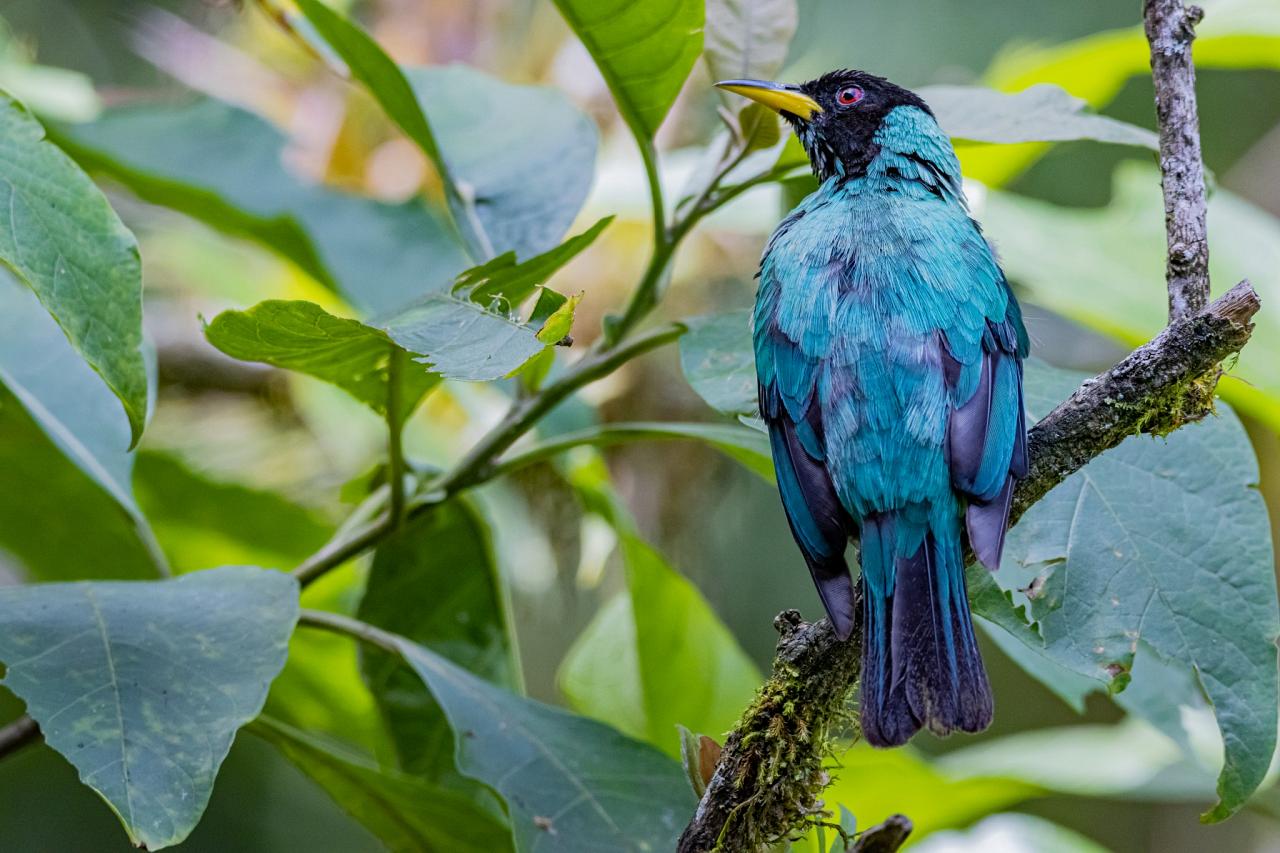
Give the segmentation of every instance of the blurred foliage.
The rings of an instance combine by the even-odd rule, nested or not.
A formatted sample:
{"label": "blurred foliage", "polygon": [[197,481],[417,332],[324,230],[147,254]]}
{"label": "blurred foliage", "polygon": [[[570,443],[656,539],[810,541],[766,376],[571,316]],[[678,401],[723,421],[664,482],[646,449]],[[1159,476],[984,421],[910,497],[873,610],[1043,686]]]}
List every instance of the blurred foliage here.
{"label": "blurred foliage", "polygon": [[[759,433],[745,309],[762,241],[806,182],[807,167],[771,112],[723,102],[706,84],[726,75],[799,79],[853,63],[920,88],[957,144],[973,205],[1028,310],[1036,352],[1047,362],[1098,367],[1163,325],[1163,243],[1145,41],[1135,4],[848,3],[843,0],[674,0],[612,5],[573,0],[198,2],[194,0],[10,0],[0,30],[0,177],[12,204],[0,231],[0,545],[0,617],[0,720],[35,715],[48,743],[0,763],[0,848],[128,850],[128,839],[186,850],[668,850],[693,809],[677,727],[720,740],[761,681],[777,609],[817,601],[776,506],[766,438]],[[1003,571],[970,581],[1000,708],[995,729],[980,739],[878,753],[833,734],[825,819],[864,829],[897,811],[912,817],[919,851],[1265,850],[1275,846],[1275,590],[1264,506],[1280,481],[1280,327],[1265,308],[1253,341],[1221,388],[1254,437],[1262,473],[1233,411],[1157,442],[1135,437],[1055,490],[1015,531]],[[1249,276],[1269,306],[1280,277],[1280,17],[1271,0],[1209,2],[1196,45],[1206,157],[1216,183],[1209,210],[1215,289]],[[335,557],[298,598],[286,575],[225,565],[288,569],[322,559],[373,528],[372,560]],[[1028,389],[1038,415],[1080,380],[1038,364]],[[1194,824],[1217,787],[1224,826]],[[88,797],[60,754],[106,802]],[[311,615],[289,636],[297,600]],[[820,850],[816,829],[791,849]],[[822,853],[844,847],[827,827]]]}

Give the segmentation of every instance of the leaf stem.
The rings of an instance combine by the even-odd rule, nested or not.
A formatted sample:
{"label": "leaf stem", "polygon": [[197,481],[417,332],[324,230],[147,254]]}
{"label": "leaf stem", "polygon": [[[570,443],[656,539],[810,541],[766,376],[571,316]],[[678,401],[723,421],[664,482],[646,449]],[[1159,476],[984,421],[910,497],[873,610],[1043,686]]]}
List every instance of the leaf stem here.
{"label": "leaf stem", "polygon": [[373,521],[358,528],[347,536],[336,537],[296,567],[292,573],[302,586],[306,586],[328,572],[377,544],[394,530],[395,526],[387,513],[383,513]]}
{"label": "leaf stem", "polygon": [[303,609],[299,615],[298,625],[344,635],[381,648],[396,656],[401,656],[401,647],[396,636],[365,622],[343,615],[326,611]]}
{"label": "leaf stem", "polygon": [[512,454],[496,462],[487,472],[490,478],[494,479],[555,457],[579,446],[607,447],[646,441],[681,441],[696,440],[697,436],[673,431],[668,423],[621,422],[600,425],[560,435],[546,441],[537,443],[517,453]]}
{"label": "leaf stem", "polygon": [[400,527],[404,522],[406,507],[405,480],[405,461],[403,453],[403,427],[404,421],[402,380],[404,353],[396,344],[391,343],[387,372],[388,382],[386,412],[386,419],[388,430],[388,463],[389,505],[390,519],[393,527]]}

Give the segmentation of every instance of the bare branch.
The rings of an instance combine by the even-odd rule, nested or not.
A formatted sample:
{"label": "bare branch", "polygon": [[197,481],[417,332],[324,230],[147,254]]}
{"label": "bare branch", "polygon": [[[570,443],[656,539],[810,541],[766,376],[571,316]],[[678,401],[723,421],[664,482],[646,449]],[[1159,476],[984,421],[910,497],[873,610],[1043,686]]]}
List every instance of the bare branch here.
{"label": "bare branch", "polygon": [[1195,26],[1204,15],[1198,6],[1184,6],[1182,0],[1146,0],[1144,10],[1145,30],[1150,46],[1159,134],[1159,143],[1168,250],[1166,271],[1170,322],[1200,311],[1209,301],[1208,248],[1206,226],[1206,197],[1195,89],[1195,73],[1191,48]]}

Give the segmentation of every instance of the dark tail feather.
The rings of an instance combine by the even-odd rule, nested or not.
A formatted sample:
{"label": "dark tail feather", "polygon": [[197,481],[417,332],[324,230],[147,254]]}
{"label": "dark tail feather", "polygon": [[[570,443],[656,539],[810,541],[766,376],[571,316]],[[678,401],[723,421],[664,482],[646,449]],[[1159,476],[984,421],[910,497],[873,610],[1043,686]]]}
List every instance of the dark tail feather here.
{"label": "dark tail feather", "polygon": [[940,539],[931,530],[911,557],[895,556],[896,520],[891,514],[866,520],[862,532],[862,579],[864,631],[861,704],[862,733],[873,746],[899,746],[923,726],[942,736],[953,731],[978,732],[988,727],[992,717],[993,703],[967,604],[958,527],[942,532]]}

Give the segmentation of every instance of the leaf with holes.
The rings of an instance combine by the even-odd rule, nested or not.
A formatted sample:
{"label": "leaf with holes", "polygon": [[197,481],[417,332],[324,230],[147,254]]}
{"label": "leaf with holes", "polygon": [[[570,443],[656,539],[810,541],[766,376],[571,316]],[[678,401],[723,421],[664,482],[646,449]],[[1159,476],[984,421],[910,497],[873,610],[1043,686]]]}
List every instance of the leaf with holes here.
{"label": "leaf with holes", "polygon": [[[243,311],[228,310],[218,315],[205,329],[206,337],[214,346],[233,358],[262,362],[305,373],[338,386],[380,414],[385,414],[388,398],[389,366],[392,350],[398,349],[386,333],[356,320],[334,316],[313,303],[304,301],[268,300]],[[438,377],[418,367],[400,371],[400,417],[407,418],[421,399],[438,381]]]}
{"label": "leaf with holes", "polygon": [[[1004,562],[995,579],[1018,600],[1027,603],[1044,641],[1037,651],[1063,666],[1117,692],[1129,688],[1140,641],[1170,665],[1195,676],[1212,705],[1225,743],[1225,762],[1219,780],[1219,804],[1204,817],[1218,821],[1234,813],[1263,780],[1275,748],[1277,719],[1277,637],[1280,632],[1273,553],[1266,508],[1256,488],[1258,471],[1250,443],[1234,413],[1221,404],[1219,414],[1158,439],[1137,435],[1086,465],[1033,506],[1010,533]],[[1033,414],[1042,415],[1077,386],[1084,376],[1033,364],[1027,382],[1027,404]],[[1165,710],[1156,707],[1150,715],[1157,720]]]}
{"label": "leaf with holes", "polygon": [[46,742],[77,767],[81,780],[100,794],[120,818],[132,841],[153,850],[177,844],[193,829],[207,805],[215,777],[238,729],[261,711],[270,682],[282,668],[298,609],[298,585],[288,574],[248,567],[224,567],[159,582],[93,582],[12,587],[0,590],[0,660],[6,668],[3,684],[26,702],[28,713],[39,723]]}
{"label": "leaf with holes", "polygon": [[0,263],[8,267],[35,292],[80,356],[94,369],[123,405],[131,430],[131,444],[136,444],[142,433],[147,413],[148,384],[141,346],[141,267],[136,241],[86,174],[60,149],[45,139],[45,128],[19,103],[0,91]]}

